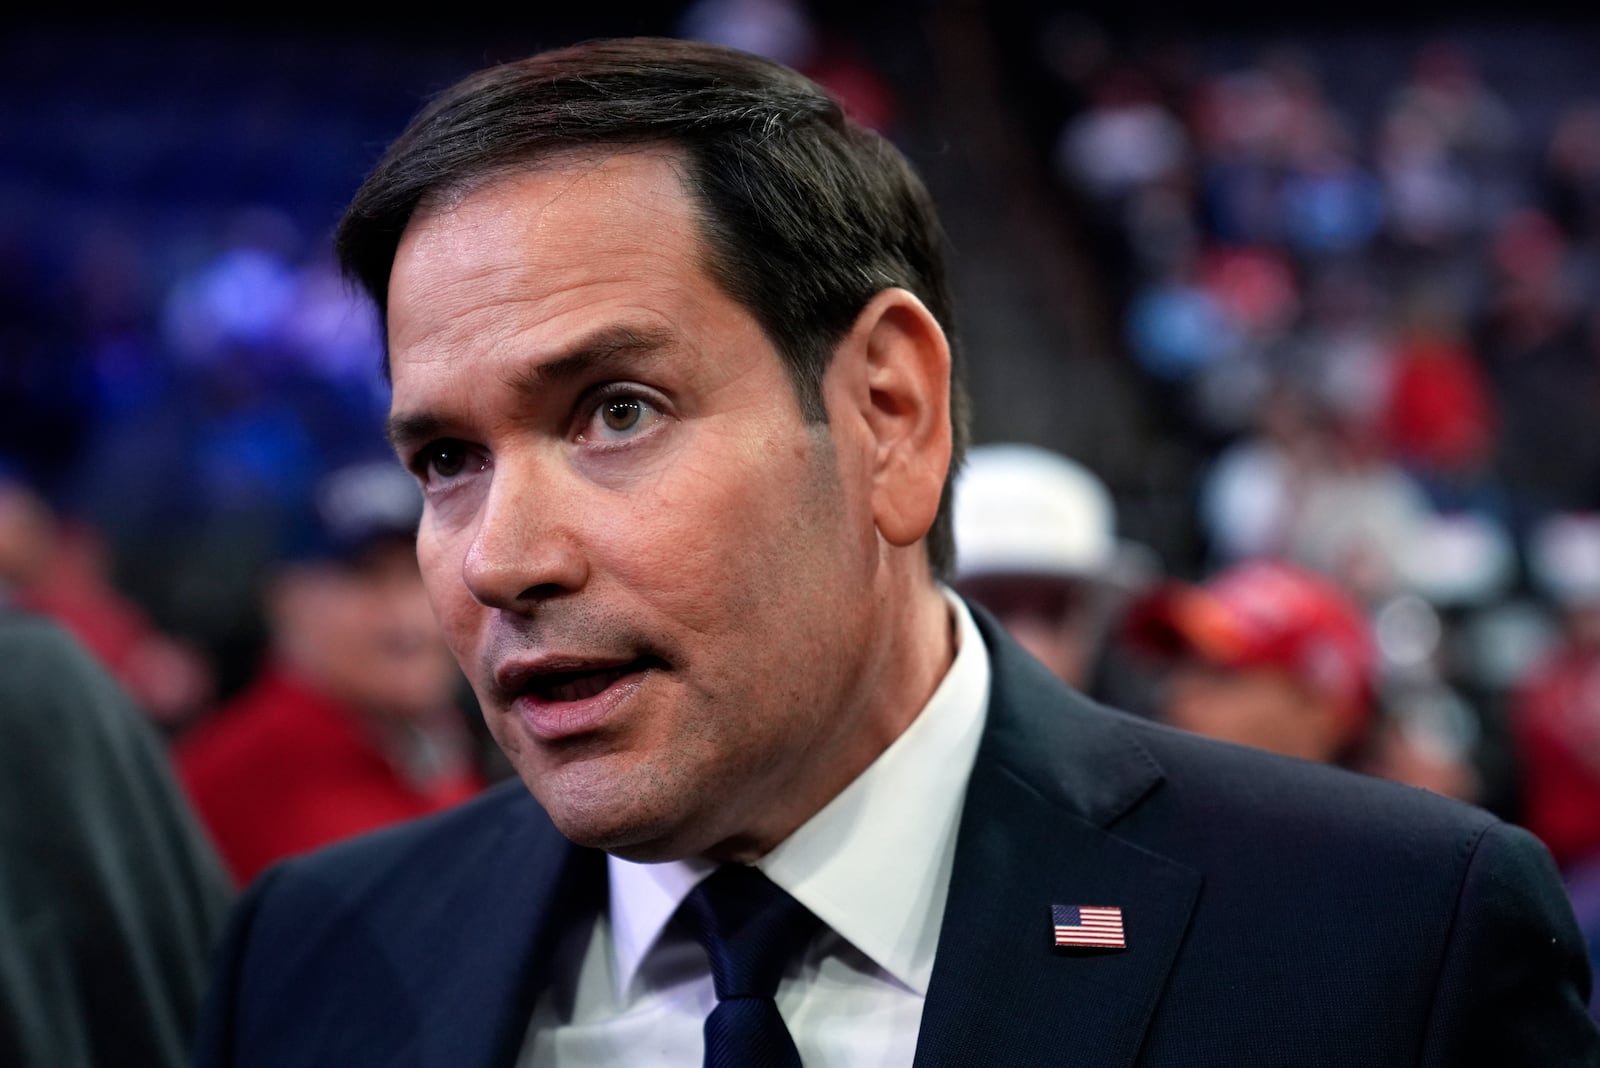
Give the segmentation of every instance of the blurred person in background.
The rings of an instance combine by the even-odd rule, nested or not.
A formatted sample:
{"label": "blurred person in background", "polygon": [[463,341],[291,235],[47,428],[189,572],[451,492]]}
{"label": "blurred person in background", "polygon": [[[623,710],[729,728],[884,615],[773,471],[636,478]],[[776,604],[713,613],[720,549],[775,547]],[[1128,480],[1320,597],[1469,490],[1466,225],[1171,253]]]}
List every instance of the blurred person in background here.
{"label": "blurred person in background", "polygon": [[1375,748],[1373,773],[1429,786],[1427,768],[1473,768],[1467,799],[1516,822],[1517,763],[1506,728],[1505,694],[1536,654],[1546,624],[1518,593],[1520,563],[1515,540],[1502,523],[1478,511],[1438,512],[1415,526],[1399,546],[1391,583],[1366,603],[1380,653],[1383,698],[1380,731],[1406,743]]}
{"label": "blurred person in background", "polygon": [[0,1063],[12,1068],[176,1068],[188,1064],[210,957],[234,894],[226,874],[185,800],[173,774],[164,740],[102,663],[58,623],[33,613],[0,608],[0,935]]}
{"label": "blurred person in background", "polygon": [[1242,745],[1393,778],[1467,801],[1475,795],[1475,774],[1461,754],[1419,745],[1412,735],[1392,728],[1383,717],[1381,667],[1367,614],[1350,593],[1324,574],[1279,560],[1257,559],[1239,562],[1200,584],[1165,582],[1136,601],[1127,612],[1121,638],[1160,670],[1163,682],[1157,717],[1181,729]]}
{"label": "blurred person in background", "polygon": [[1529,208],[1509,213],[1496,224],[1485,258],[1485,292],[1475,306],[1472,337],[1503,424],[1495,454],[1495,469],[1507,503],[1509,524],[1522,535],[1546,513],[1592,506],[1600,480],[1600,421],[1594,417],[1600,392],[1600,361],[1592,344],[1595,265],[1548,214]]}
{"label": "blurred person in background", "polygon": [[1529,568],[1538,588],[1555,608],[1559,625],[1559,639],[1521,683],[1514,695],[1510,721],[1522,771],[1521,821],[1547,844],[1559,865],[1568,871],[1581,864],[1600,862],[1600,515],[1570,513],[1549,516],[1531,531],[1528,542]]}
{"label": "blurred person in background", "polygon": [[[1528,549],[1530,571],[1537,587],[1555,607],[1559,624],[1559,639],[1514,693],[1511,723],[1512,736],[1520,763],[1521,823],[1547,844],[1564,877],[1594,965],[1600,967],[1600,513],[1566,513],[1549,515],[1529,532]],[[1590,1001],[1591,1012],[1600,1018],[1600,993]]]}
{"label": "blurred person in background", "polygon": [[1393,369],[1382,411],[1383,431],[1390,456],[1423,488],[1434,507],[1442,511],[1477,510],[1501,519],[1506,518],[1504,492],[1493,465],[1503,429],[1503,414],[1473,342],[1460,297],[1426,281],[1405,294],[1394,311]]}
{"label": "blurred person in background", "polygon": [[1537,174],[1538,204],[1572,241],[1591,244],[1600,238],[1600,100],[1591,96],[1562,101]]}
{"label": "blurred person in background", "polygon": [[35,612],[56,621],[82,642],[128,691],[142,711],[171,736],[207,707],[217,689],[214,671],[204,652],[193,643],[164,632],[141,606],[116,585],[107,539],[91,524],[68,515],[18,468],[0,461],[0,604]]}
{"label": "blurred person in background", "polygon": [[1084,464],[1050,450],[1029,444],[1001,442],[971,448],[956,482],[953,503],[956,552],[953,588],[994,614],[1018,642],[1065,683],[1085,692],[1098,692],[1107,681],[1108,628],[1130,596],[1151,579],[1159,566],[1150,549],[1118,539],[1115,501],[1109,487]]}
{"label": "blurred person in background", "polygon": [[411,477],[386,460],[340,467],[322,479],[269,582],[265,601],[271,643],[258,675],[249,686],[175,743],[183,783],[236,879],[243,884],[279,858],[466,800],[486,785],[476,757],[476,741],[460,699],[459,675],[427,602],[413,548],[421,497]]}
{"label": "blurred person in background", "polygon": [[1165,682],[1160,718],[1183,729],[1239,744],[1320,762],[1345,763],[1352,759],[1367,731],[1374,709],[1375,654],[1362,611],[1329,581],[1302,568],[1267,560],[1252,560],[1237,564],[1202,584],[1164,583],[1132,604],[1124,622],[1123,639],[1162,668]]}

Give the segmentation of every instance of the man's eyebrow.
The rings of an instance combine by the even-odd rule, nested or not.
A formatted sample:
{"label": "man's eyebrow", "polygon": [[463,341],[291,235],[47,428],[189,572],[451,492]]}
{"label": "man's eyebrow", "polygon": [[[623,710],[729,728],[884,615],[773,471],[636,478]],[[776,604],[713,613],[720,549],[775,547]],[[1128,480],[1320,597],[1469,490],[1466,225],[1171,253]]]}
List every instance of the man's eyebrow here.
{"label": "man's eyebrow", "polygon": [[513,370],[507,377],[507,384],[520,393],[533,395],[619,363],[656,352],[666,347],[670,340],[670,333],[661,329],[647,329],[623,325],[607,326],[580,340],[564,355]]}
{"label": "man's eyebrow", "polygon": [[[534,396],[581,377],[603,371],[609,366],[661,351],[671,342],[671,333],[665,330],[613,324],[579,340],[563,355],[510,371],[506,381],[511,390],[526,396]],[[393,413],[385,422],[385,437],[396,452],[403,452],[417,443],[435,438],[447,430],[448,420],[428,411]]]}
{"label": "man's eyebrow", "polygon": [[384,435],[395,453],[404,453],[417,443],[433,439],[439,435],[444,425],[443,421],[429,414],[420,413],[416,414],[392,414],[386,419]]}

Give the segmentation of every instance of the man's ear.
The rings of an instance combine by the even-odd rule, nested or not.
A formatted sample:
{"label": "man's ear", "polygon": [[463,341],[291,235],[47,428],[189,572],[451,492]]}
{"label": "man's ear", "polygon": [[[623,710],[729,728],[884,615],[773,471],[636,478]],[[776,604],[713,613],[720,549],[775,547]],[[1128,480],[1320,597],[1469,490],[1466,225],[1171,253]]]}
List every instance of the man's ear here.
{"label": "man's ear", "polygon": [[938,322],[918,298],[904,289],[892,288],[879,292],[860,314],[835,356],[835,363],[846,363],[838,382],[845,392],[841,400],[866,431],[871,449],[871,509],[879,533],[892,545],[903,547],[919,541],[933,525],[951,459],[952,441],[950,398],[951,355],[948,342]]}

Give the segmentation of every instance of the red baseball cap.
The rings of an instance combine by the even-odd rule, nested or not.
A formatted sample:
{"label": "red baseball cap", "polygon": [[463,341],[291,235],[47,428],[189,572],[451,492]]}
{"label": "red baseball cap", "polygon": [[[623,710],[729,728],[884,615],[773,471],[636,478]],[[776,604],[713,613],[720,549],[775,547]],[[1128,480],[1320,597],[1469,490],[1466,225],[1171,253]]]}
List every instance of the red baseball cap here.
{"label": "red baseball cap", "polygon": [[1278,561],[1254,560],[1234,565],[1203,584],[1164,583],[1133,603],[1123,621],[1123,635],[1132,648],[1162,661],[1192,656],[1224,668],[1272,667],[1287,671],[1313,689],[1332,698],[1346,720],[1351,739],[1364,729],[1373,710],[1377,660],[1369,624],[1357,602],[1333,581],[1317,573]]}

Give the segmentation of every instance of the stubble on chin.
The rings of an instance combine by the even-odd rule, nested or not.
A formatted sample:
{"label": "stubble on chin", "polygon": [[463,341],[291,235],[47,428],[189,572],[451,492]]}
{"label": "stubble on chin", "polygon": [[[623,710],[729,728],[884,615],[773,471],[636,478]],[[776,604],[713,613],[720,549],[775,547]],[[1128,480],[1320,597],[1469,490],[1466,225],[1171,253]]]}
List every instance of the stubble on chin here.
{"label": "stubble on chin", "polygon": [[621,770],[604,766],[612,761],[601,758],[571,762],[561,768],[525,781],[561,833],[577,845],[602,850],[636,862],[653,862],[679,859],[695,852],[691,830],[695,824],[694,811],[704,803],[686,777],[658,767]]}

